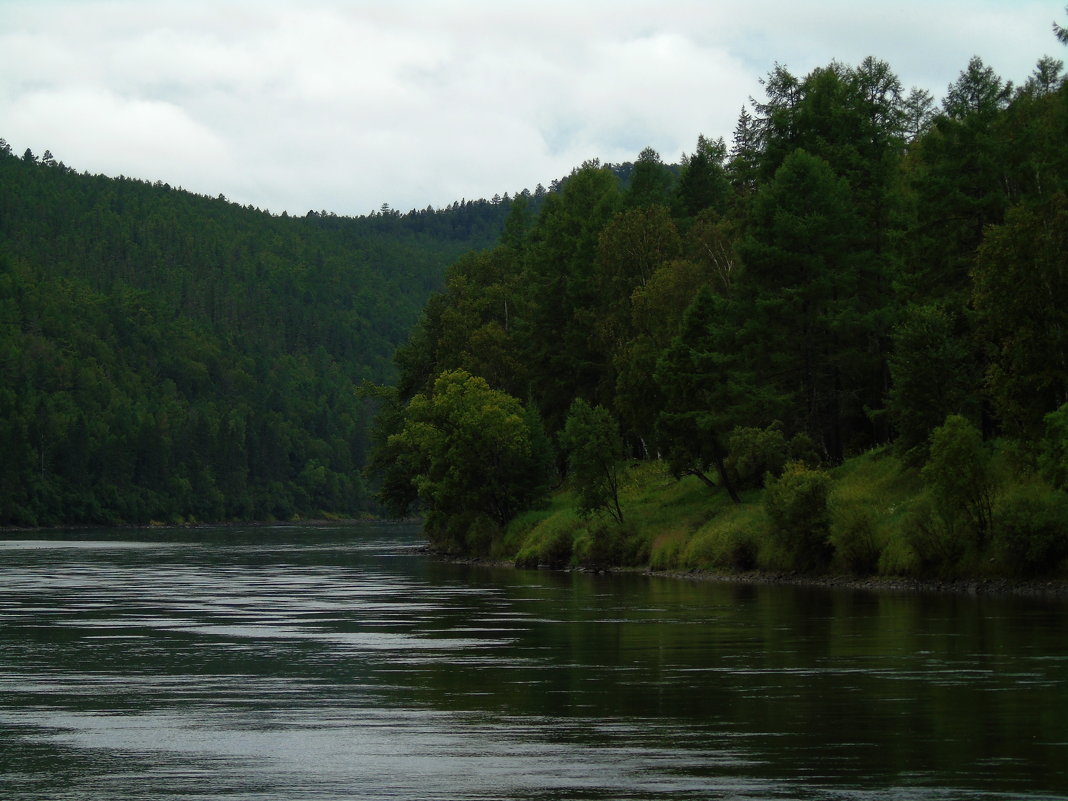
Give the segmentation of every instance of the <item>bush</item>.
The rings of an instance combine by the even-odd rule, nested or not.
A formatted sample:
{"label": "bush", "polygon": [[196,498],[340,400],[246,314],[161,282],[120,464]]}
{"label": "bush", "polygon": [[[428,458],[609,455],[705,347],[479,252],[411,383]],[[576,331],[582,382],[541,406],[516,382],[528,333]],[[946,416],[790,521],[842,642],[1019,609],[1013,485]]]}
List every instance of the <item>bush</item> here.
{"label": "bush", "polygon": [[738,572],[744,572],[755,569],[757,562],[757,545],[751,531],[746,527],[729,520],[715,520],[697,532],[683,550],[680,560],[682,566],[697,569],[717,569]]}
{"label": "bush", "polygon": [[473,556],[482,557],[487,556],[491,553],[494,542],[500,538],[500,528],[489,516],[482,514],[473,514],[463,527],[463,531],[458,532],[464,543],[464,552]]}
{"label": "bush", "polygon": [[1045,432],[1041,444],[1041,450],[1039,458],[1039,468],[1042,475],[1051,485],[1059,489],[1068,489],[1068,404],[1064,404],[1055,411],[1045,416]]}
{"label": "bush", "polygon": [[1040,485],[1028,485],[1014,488],[1000,498],[994,510],[993,549],[999,560],[1019,574],[1029,576],[1054,572],[1068,555],[1068,493],[1058,490],[1050,490]]}
{"label": "bush", "polygon": [[830,523],[828,500],[831,479],[825,472],[810,469],[799,463],[788,463],[780,478],[772,478],[768,481],[764,498],[771,538],[787,557],[795,569],[812,570],[825,567],[831,554],[828,538]]}
{"label": "bush", "polygon": [[890,536],[880,554],[878,562],[878,574],[886,576],[902,576],[918,574],[921,570],[918,557],[911,545],[902,537]]}
{"label": "bush", "polygon": [[427,514],[424,524],[424,533],[432,549],[446,554],[479,557],[489,556],[493,551],[494,543],[500,540],[501,532],[495,521],[485,514],[477,513],[469,513],[458,515],[448,515],[439,511],[432,511]]}
{"label": "bush", "polygon": [[835,559],[845,570],[858,575],[870,575],[877,571],[882,550],[878,539],[876,522],[870,508],[849,504],[835,508],[832,520],[830,542],[834,549]]}
{"label": "bush", "polygon": [[682,552],[687,540],[686,532],[677,531],[658,536],[652,543],[649,565],[652,570],[671,570],[678,569],[681,563]]}
{"label": "bush", "polygon": [[575,565],[594,570],[600,570],[620,564],[621,539],[620,532],[615,526],[607,525],[603,522],[597,522],[583,531],[581,537],[576,539],[575,547],[572,560]]}
{"label": "bush", "polygon": [[731,479],[739,489],[759,487],[764,485],[766,475],[777,476],[781,474],[787,460],[788,444],[782,432],[780,423],[776,422],[763,429],[752,427],[735,427],[728,438],[728,453],[726,464]]}
{"label": "bush", "polygon": [[585,533],[573,518],[558,515],[547,519],[533,529],[516,558],[516,567],[529,568],[543,566],[559,569],[567,566],[571,562],[575,541]]}
{"label": "bush", "polygon": [[766,541],[766,512],[761,504],[738,504],[730,503],[697,529],[684,545],[679,558],[679,566],[685,569],[710,569],[743,572],[761,567],[760,555]]}
{"label": "bush", "polygon": [[993,489],[994,485],[990,456],[982,441],[980,433],[974,425],[960,415],[949,415],[943,426],[935,429],[931,437],[930,456],[920,474],[930,487],[932,499],[946,529],[953,534],[960,533],[981,549],[986,545],[991,525]]}
{"label": "bush", "polygon": [[820,463],[820,458],[814,441],[807,433],[796,433],[786,444],[787,460],[793,462],[799,462],[809,467],[817,467]]}
{"label": "bush", "polygon": [[957,570],[967,550],[968,541],[959,528],[947,524],[945,516],[928,492],[922,495],[910,509],[902,521],[901,534],[914,555],[914,570],[925,575],[949,576]]}

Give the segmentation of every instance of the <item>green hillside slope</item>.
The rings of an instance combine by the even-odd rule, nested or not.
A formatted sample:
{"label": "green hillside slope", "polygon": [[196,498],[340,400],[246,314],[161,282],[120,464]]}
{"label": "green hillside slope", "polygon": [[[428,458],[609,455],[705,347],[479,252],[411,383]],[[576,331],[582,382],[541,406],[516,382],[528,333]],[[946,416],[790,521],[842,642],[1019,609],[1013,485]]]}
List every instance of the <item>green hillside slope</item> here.
{"label": "green hillside slope", "polygon": [[359,474],[366,455],[369,409],[354,390],[362,380],[390,380],[392,351],[408,334],[429,294],[440,285],[444,267],[461,253],[496,240],[510,204],[480,201],[404,215],[392,211],[354,219],[312,212],[302,218],[278,216],[148,182],[77,173],[47,156],[16,155],[0,142],[0,525],[20,525],[242,519],[356,513],[373,507]]}

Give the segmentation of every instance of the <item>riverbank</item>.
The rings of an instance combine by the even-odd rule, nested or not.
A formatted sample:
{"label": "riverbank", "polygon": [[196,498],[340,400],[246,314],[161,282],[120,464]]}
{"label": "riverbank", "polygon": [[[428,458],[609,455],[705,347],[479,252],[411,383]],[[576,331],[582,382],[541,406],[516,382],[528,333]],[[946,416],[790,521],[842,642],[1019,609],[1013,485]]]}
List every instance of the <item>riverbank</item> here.
{"label": "riverbank", "polygon": [[750,572],[742,574],[725,574],[696,571],[688,572],[642,570],[645,575],[671,578],[683,580],[728,583],[789,585],[836,589],[863,590],[878,592],[942,593],[976,596],[1018,596],[1068,600],[1068,580],[955,579],[951,580],[921,579],[904,577],[831,575],[825,576],[779,573]]}
{"label": "riverbank", "polygon": [[598,569],[579,567],[553,567],[545,564],[534,567],[518,567],[514,561],[489,558],[465,557],[444,553],[423,545],[419,550],[431,557],[449,563],[516,569],[551,570],[562,572],[630,574],[695,582],[761,585],[780,585],[879,592],[936,593],[976,596],[1016,596],[1068,600],[1068,579],[1038,579],[1018,580],[1003,578],[965,579],[930,579],[907,577],[803,574],[799,573],[750,571],[739,573],[728,573],[699,570],[655,570],[644,567],[617,567]]}
{"label": "riverbank", "polygon": [[1040,478],[1014,466],[1011,454],[993,453],[996,485],[990,489],[991,519],[985,532],[969,530],[966,518],[939,509],[922,471],[899,461],[888,447],[854,457],[834,469],[817,472],[825,494],[815,499],[788,497],[786,518],[781,507],[771,514],[767,490],[756,486],[743,491],[739,502],[691,477],[674,478],[662,462],[631,463],[623,475],[620,493],[624,521],[579,514],[577,498],[565,487],[553,495],[547,507],[523,512],[497,533],[439,541],[432,533],[431,544],[441,550],[519,567],[598,570],[606,567],[693,580],[792,584],[876,590],[1068,597],[1068,493],[1042,484]]}

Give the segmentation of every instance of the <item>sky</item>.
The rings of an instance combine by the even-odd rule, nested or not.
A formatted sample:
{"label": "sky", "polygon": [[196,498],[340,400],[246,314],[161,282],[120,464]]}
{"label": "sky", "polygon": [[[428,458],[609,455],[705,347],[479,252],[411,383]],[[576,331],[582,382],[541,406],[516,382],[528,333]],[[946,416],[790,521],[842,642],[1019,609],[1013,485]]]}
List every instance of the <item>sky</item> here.
{"label": "sky", "polygon": [[698,135],[729,140],[742,107],[763,97],[760,80],[779,62],[799,77],[834,60],[854,66],[870,55],[888,62],[905,87],[927,88],[938,101],[975,54],[1005,79],[1023,83],[1043,54],[1068,61],[1068,50],[1053,37],[1051,23],[1068,21],[1064,0],[896,0],[890,3],[865,0],[537,0],[0,0],[0,134],[17,153],[46,151],[77,171],[138,177],[280,213],[303,214],[311,210],[358,216],[387,205],[404,212],[544,186],[592,158],[614,163],[634,160],[644,147],[653,147],[667,163],[694,151]]}

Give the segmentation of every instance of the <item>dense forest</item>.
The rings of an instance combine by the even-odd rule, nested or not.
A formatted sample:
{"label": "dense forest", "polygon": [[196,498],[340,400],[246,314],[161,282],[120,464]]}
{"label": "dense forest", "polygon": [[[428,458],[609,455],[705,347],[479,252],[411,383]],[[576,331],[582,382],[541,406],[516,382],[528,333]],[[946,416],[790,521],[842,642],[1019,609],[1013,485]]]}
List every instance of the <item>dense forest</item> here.
{"label": "dense forest", "polygon": [[[444,267],[463,253],[496,242],[513,201],[507,196],[403,214],[389,209],[357,219],[310,211],[305,217],[279,216],[158,183],[77,173],[46,152],[17,154],[0,141],[0,525],[97,524],[275,519],[327,514],[352,515],[376,508],[360,472],[366,458],[372,401],[358,396],[359,382],[393,380],[392,352],[407,336],[429,294],[441,286]],[[546,194],[540,190],[522,200],[537,208]]]}
{"label": "dense forest", "polygon": [[1060,61],[1046,56],[1018,87],[973,57],[939,102],[925,90],[905,90],[889,65],[871,57],[855,67],[834,62],[801,77],[778,65],[763,82],[765,97],[742,109],[731,143],[700,137],[677,171],[647,148],[621,183],[618,172],[591,160],[574,171],[536,212],[517,202],[495,247],[468,252],[448,268],[444,289],[431,296],[410,339],[397,353],[398,383],[378,391],[386,405],[377,419],[370,469],[384,503],[398,513],[420,507],[431,543],[447,551],[557,565],[647,565],[671,569],[709,568],[951,574],[1055,571],[1068,554],[1068,89]]}

